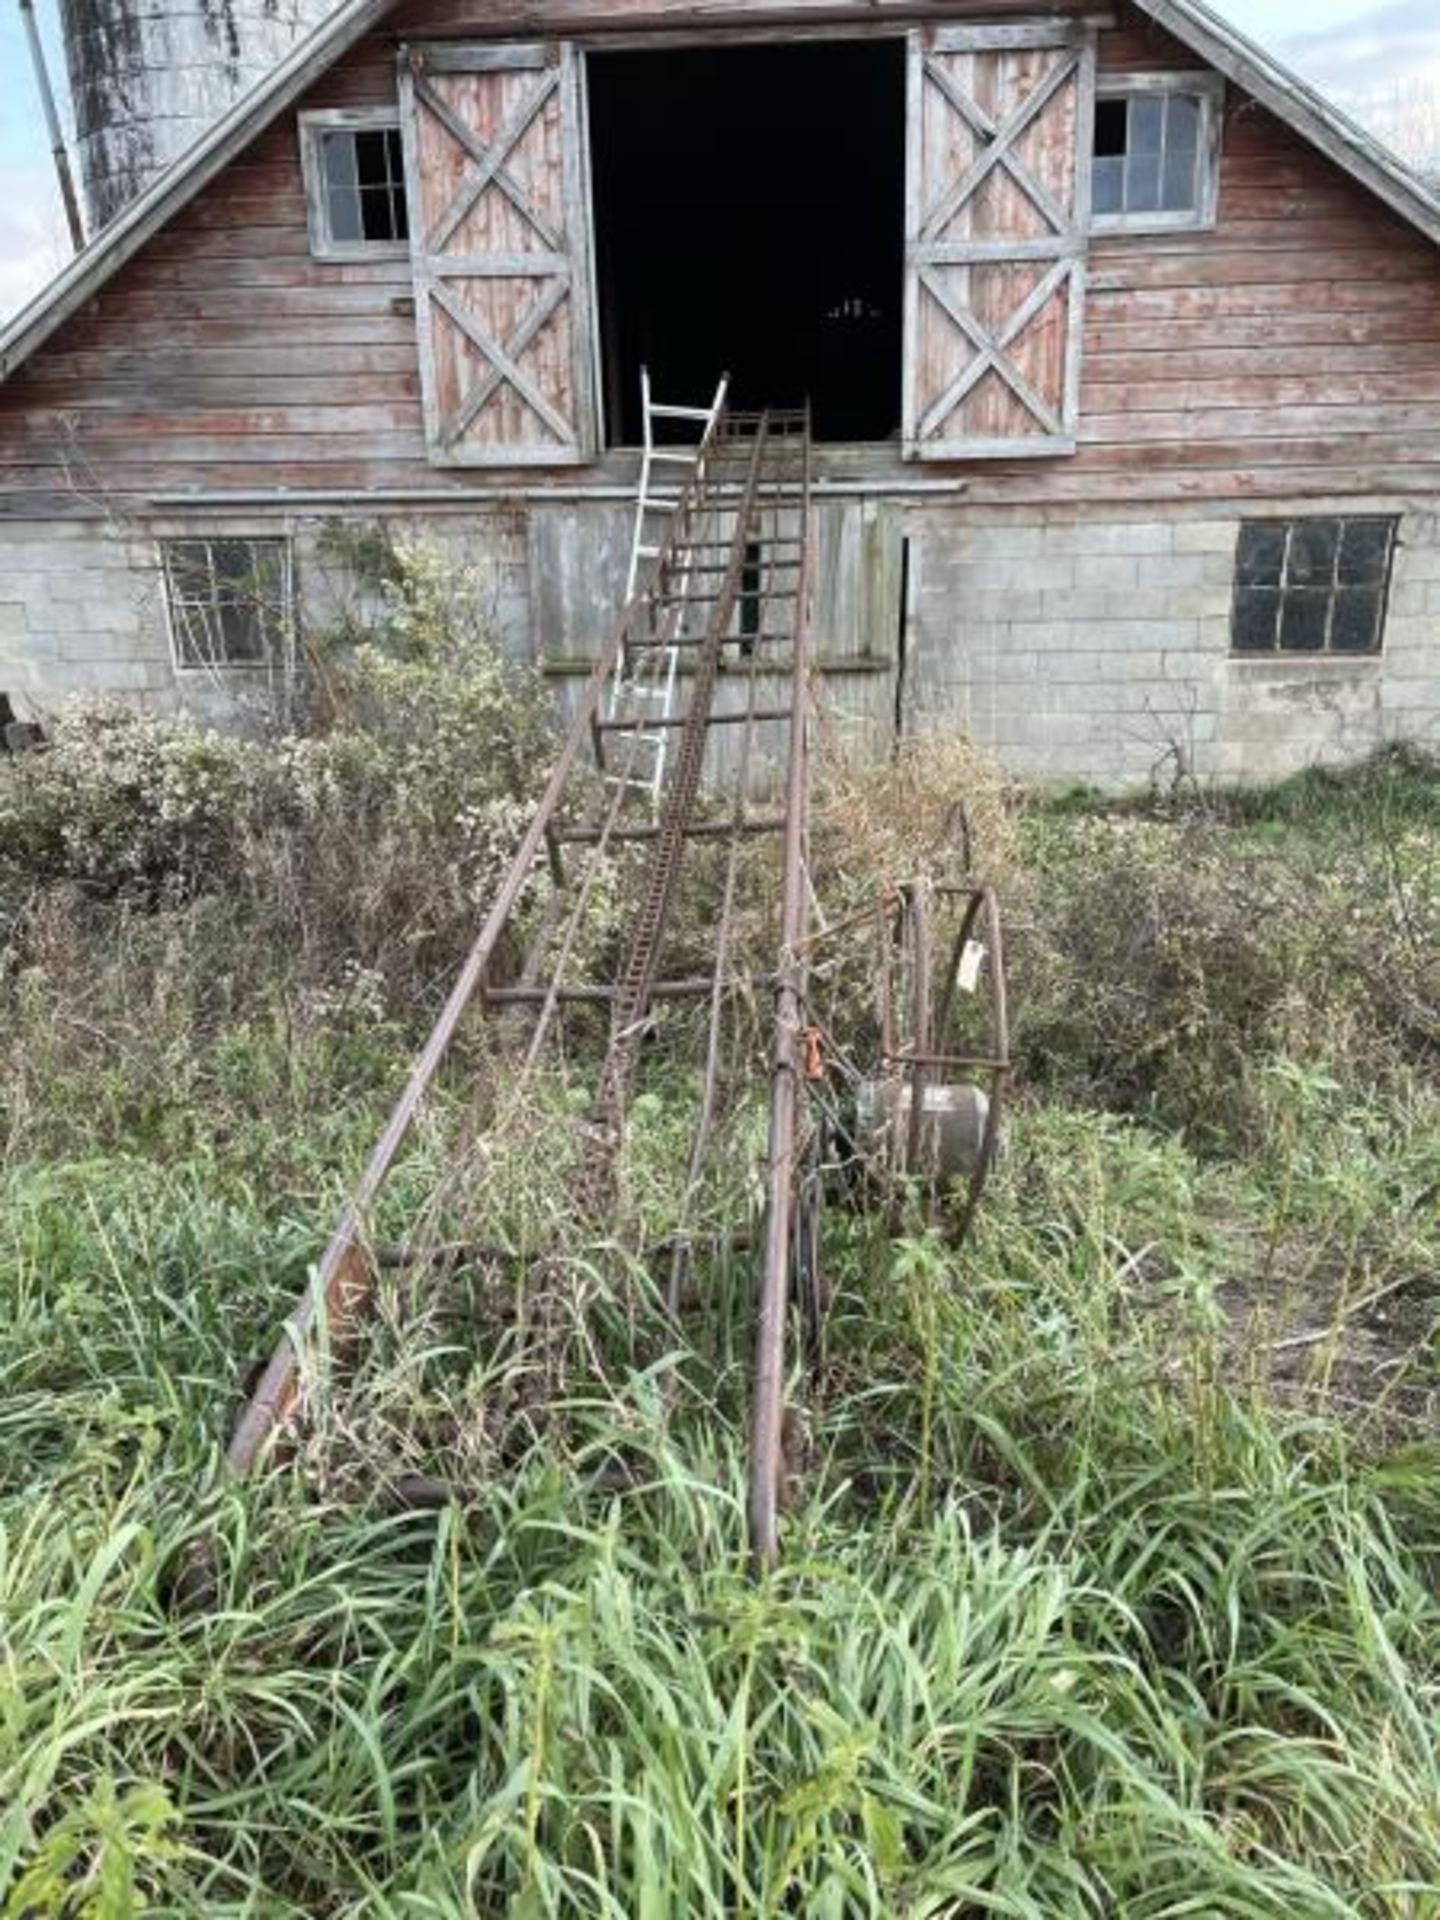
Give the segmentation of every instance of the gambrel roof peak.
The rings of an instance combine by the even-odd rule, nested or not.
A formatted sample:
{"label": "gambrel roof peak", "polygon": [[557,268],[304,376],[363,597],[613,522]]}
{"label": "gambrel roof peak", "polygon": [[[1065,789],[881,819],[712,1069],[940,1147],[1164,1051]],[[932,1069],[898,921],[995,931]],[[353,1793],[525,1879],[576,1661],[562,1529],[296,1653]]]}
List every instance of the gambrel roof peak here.
{"label": "gambrel roof peak", "polygon": [[[367,34],[382,24],[396,0],[345,0],[332,14],[141,196],[97,236],[0,334],[0,382],[18,368],[65,320],[104,287],[108,280],[255,138]],[[1428,238],[1440,245],[1440,188],[1410,169],[1389,149],[1200,0],[1135,0],[1136,6],[1244,92],[1253,97]],[[871,18],[893,17],[896,26],[913,24],[915,9],[881,0]],[[789,16],[811,4],[820,12],[827,0],[802,0]],[[717,10],[704,16],[722,32]]]}

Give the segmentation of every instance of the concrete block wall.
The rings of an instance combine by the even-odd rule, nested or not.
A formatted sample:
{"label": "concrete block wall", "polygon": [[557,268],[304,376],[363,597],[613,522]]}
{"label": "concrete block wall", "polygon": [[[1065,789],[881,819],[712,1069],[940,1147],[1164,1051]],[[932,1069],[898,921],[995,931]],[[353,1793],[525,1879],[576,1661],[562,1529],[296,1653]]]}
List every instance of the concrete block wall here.
{"label": "concrete block wall", "polygon": [[[173,654],[156,541],[168,537],[288,535],[292,539],[301,617],[312,632],[365,605],[366,596],[327,537],[334,517],[228,513],[222,516],[152,516],[116,524],[89,520],[0,523],[0,686],[20,716],[45,722],[72,695],[116,695],[162,715],[186,712],[220,727],[253,725],[271,711],[281,690],[268,671],[179,668]],[[529,609],[523,516],[508,512],[428,516],[421,522],[385,516],[391,533],[414,531],[477,568],[481,611],[494,620],[511,651],[523,658],[529,646]],[[353,516],[356,527],[374,526],[374,513]]]}
{"label": "concrete block wall", "polygon": [[101,691],[122,694],[150,707],[169,704],[174,678],[152,546],[132,530],[120,531],[101,523],[77,520],[40,523],[0,522],[0,686],[21,714],[41,719],[68,695]]}
{"label": "concrete block wall", "polygon": [[[1440,520],[1405,503],[1310,500],[1220,510],[1166,510],[1165,517],[987,514],[953,506],[914,509],[909,516],[913,585],[904,693],[907,724],[919,732],[961,725],[1022,778],[1125,788],[1186,773],[1219,784],[1277,779],[1311,764],[1343,762],[1401,737],[1440,749]],[[1383,654],[1371,658],[1234,657],[1229,643],[1239,521],[1257,510],[1268,516],[1393,512],[1401,522]]]}
{"label": "concrete block wall", "polygon": [[[1440,517],[1402,502],[1267,502],[1264,513],[1396,512],[1401,526],[1383,655],[1373,658],[1234,658],[1229,647],[1235,546],[1245,507],[1166,510],[1164,517],[1109,511],[1067,515],[971,510],[961,498],[905,506],[909,593],[901,707],[911,732],[963,727],[1022,778],[1127,788],[1185,773],[1216,783],[1272,780],[1314,763],[1345,761],[1401,737],[1440,750]],[[154,541],[166,535],[290,533],[306,621],[321,628],[365,601],[328,534],[336,516],[193,513],[126,521],[0,522],[0,686],[21,714],[45,719],[68,693],[116,693],[162,713],[186,709],[218,726],[247,725],[263,713],[275,691],[264,674],[178,670],[173,661]],[[561,609],[547,586],[548,509],[501,502],[399,516],[355,508],[353,525],[417,531],[479,569],[487,609],[517,659],[570,650]],[[891,738],[898,608],[889,603],[854,636],[845,607],[869,601],[825,576],[815,638],[823,655],[830,624],[865,674],[835,675],[826,688],[834,714],[859,705],[858,737],[883,747]],[[577,527],[604,544],[617,509],[610,502],[566,511]],[[576,652],[594,652],[588,631]]]}

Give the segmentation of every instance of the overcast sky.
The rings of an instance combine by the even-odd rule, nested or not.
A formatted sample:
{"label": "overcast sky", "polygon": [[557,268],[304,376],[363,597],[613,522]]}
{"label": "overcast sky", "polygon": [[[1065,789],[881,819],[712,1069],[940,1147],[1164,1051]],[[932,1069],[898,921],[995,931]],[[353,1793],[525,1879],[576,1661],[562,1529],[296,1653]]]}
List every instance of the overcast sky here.
{"label": "overcast sky", "polygon": [[[1440,163],[1440,4],[1435,0],[1241,0],[1211,0],[1218,10],[1289,62],[1307,78],[1389,138],[1400,138]],[[7,0],[0,0],[0,317],[15,309],[65,261],[67,248],[43,123],[17,8]],[[62,78],[55,0],[36,0],[58,86]]]}

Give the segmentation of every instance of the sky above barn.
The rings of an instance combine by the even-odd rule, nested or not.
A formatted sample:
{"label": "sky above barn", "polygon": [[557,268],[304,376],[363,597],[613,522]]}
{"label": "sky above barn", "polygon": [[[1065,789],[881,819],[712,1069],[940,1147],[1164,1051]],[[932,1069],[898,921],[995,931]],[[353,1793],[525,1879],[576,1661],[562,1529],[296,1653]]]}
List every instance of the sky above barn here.
{"label": "sky above barn", "polygon": [[[1211,0],[1215,8],[1414,160],[1440,167],[1440,8],[1431,0],[1269,0]],[[0,10],[0,320],[20,307],[66,260],[68,249],[38,98],[17,9]],[[37,0],[56,85],[62,85],[64,72],[54,0]]]}

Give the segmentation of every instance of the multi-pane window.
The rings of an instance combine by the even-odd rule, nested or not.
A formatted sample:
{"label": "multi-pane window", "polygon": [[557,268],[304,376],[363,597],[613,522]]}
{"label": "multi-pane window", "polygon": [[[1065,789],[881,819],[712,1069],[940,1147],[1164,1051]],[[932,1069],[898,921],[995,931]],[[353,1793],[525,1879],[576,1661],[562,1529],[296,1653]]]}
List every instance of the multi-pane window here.
{"label": "multi-pane window", "polygon": [[301,117],[302,152],[309,200],[312,251],[322,257],[363,257],[379,251],[399,252],[405,249],[408,233],[402,141],[398,123],[381,109],[308,114]]}
{"label": "multi-pane window", "polygon": [[171,539],[161,543],[161,560],[175,661],[180,668],[266,668],[287,665],[293,650],[292,562],[289,541],[283,538],[235,538]]}
{"label": "multi-pane window", "polygon": [[336,242],[391,242],[407,238],[402,152],[398,127],[365,131],[332,131],[320,136],[329,236]]}
{"label": "multi-pane window", "polygon": [[1236,654],[1308,653],[1373,654],[1381,650],[1397,526],[1393,518],[1351,517],[1259,520],[1242,523],[1238,542],[1232,641]]}
{"label": "multi-pane window", "polygon": [[1138,228],[1204,224],[1213,219],[1216,186],[1214,120],[1219,98],[1208,79],[1135,82],[1123,90],[1102,93],[1096,104],[1095,139],[1092,179],[1092,215],[1098,228]]}

